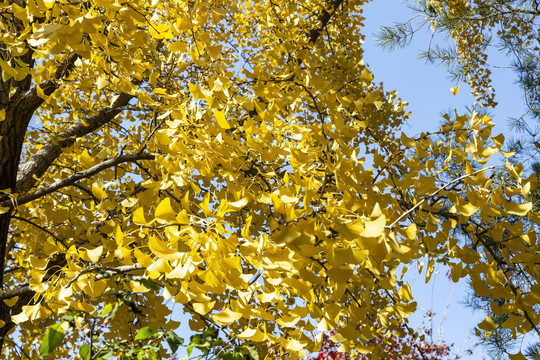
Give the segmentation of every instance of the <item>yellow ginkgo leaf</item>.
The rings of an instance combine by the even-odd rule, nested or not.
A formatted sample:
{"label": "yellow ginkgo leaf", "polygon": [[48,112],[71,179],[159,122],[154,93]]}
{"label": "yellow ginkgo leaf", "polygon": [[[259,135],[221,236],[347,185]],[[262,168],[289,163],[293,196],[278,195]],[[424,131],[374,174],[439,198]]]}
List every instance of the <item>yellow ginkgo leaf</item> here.
{"label": "yellow ginkgo leaf", "polygon": [[512,329],[517,328],[524,322],[525,318],[522,316],[512,314],[502,323],[501,327],[509,329]]}
{"label": "yellow ginkgo leaf", "polygon": [[406,237],[410,240],[414,240],[416,238],[417,232],[417,227],[415,223],[412,223],[406,228],[405,233]]}
{"label": "yellow ginkgo leaf", "polygon": [[142,207],[138,207],[133,213],[133,222],[138,225],[148,225],[148,221],[146,219],[143,208]]}
{"label": "yellow ginkgo leaf", "polygon": [[170,198],[166,197],[168,198],[166,198],[160,202],[156,209],[155,214],[156,219],[166,222],[170,222],[175,220],[176,213],[175,212],[172,208]]}
{"label": "yellow ginkgo leaf", "polygon": [[243,340],[252,338],[257,332],[258,330],[256,329],[248,328],[238,335],[236,337]]}
{"label": "yellow ginkgo leaf", "polygon": [[532,202],[522,203],[520,204],[512,202],[507,202],[504,209],[505,209],[507,213],[514,215],[521,216],[525,216],[530,211],[531,211],[533,205]]}
{"label": "yellow ginkgo leaf", "polygon": [[97,262],[102,254],[104,249],[104,248],[102,245],[91,250],[86,250],[86,254],[90,262]]}
{"label": "yellow ginkgo leaf", "polygon": [[214,308],[215,302],[216,301],[210,301],[212,302],[198,303],[193,303],[192,305],[194,310],[198,313],[202,315],[206,315],[207,314]]}
{"label": "yellow ginkgo leaf", "polygon": [[239,210],[243,208],[249,201],[249,199],[247,198],[243,198],[235,202],[230,202],[228,205],[235,210]]}
{"label": "yellow ginkgo leaf", "polygon": [[432,275],[435,268],[435,261],[432,259],[430,259],[427,266],[426,270],[425,281],[426,285],[430,280]]}
{"label": "yellow ginkgo leaf", "polygon": [[468,217],[473,215],[479,208],[479,207],[474,205],[471,203],[466,203],[464,204],[456,205],[456,210],[463,215]]}
{"label": "yellow ginkgo leaf", "polygon": [[405,135],[402,131],[400,139],[403,145],[409,148],[412,148],[416,146],[416,143],[413,138],[410,138]]}
{"label": "yellow ginkgo leaf", "polygon": [[519,352],[515,354],[508,354],[509,359],[512,360],[526,360],[530,359],[526,357],[520,352]]}
{"label": "yellow ginkgo leaf", "polygon": [[383,214],[380,217],[373,221],[368,221],[364,223],[364,225],[365,229],[361,232],[360,232],[359,236],[367,238],[377,237],[383,234],[384,228],[386,224],[386,218]]}
{"label": "yellow ginkgo leaf", "polygon": [[218,58],[222,51],[222,46],[220,45],[216,45],[218,46],[208,46],[206,49],[207,53],[209,54],[211,58],[215,60]]}
{"label": "yellow ginkgo leaf", "polygon": [[488,315],[485,319],[485,320],[478,324],[478,327],[483,330],[487,330],[487,331],[496,329],[498,326],[493,319],[489,316]]}
{"label": "yellow ginkgo leaf", "polygon": [[97,199],[101,201],[102,201],[108,198],[108,194],[105,192],[103,183],[97,181],[92,184],[92,192]]}
{"label": "yellow ginkgo leaf", "polygon": [[15,296],[15,297],[9,299],[5,299],[3,300],[6,305],[10,307],[14,306],[17,302],[19,298],[19,296]]}
{"label": "yellow ginkgo leaf", "polygon": [[285,345],[286,348],[290,351],[299,351],[303,349],[304,347],[304,345],[297,340],[295,339],[290,339]]}
{"label": "yellow ginkgo leaf", "polygon": [[226,308],[221,313],[215,314],[212,315],[213,320],[223,325],[226,325],[231,323],[241,318],[242,317],[242,313],[236,312]]}
{"label": "yellow ginkgo leaf", "polygon": [[334,229],[338,232],[345,238],[350,240],[355,239],[363,230],[364,232],[365,227],[362,220],[359,219],[352,222],[346,223],[338,223],[334,225]]}
{"label": "yellow ginkgo leaf", "polygon": [[152,258],[150,255],[143,253],[140,249],[136,248],[135,248],[133,252],[138,263],[140,265],[143,267],[149,267],[153,262]]}
{"label": "yellow ginkgo leaf", "polygon": [[80,154],[79,158],[79,162],[80,161],[84,168],[89,168],[95,165],[95,159],[90,155],[86,149]]}
{"label": "yellow ginkgo leaf", "polygon": [[218,124],[221,128],[226,129],[230,129],[231,127],[229,123],[226,119],[224,113],[224,111],[214,110],[214,114]]}
{"label": "yellow ginkgo leaf", "polygon": [[175,52],[179,52],[181,53],[185,52],[187,48],[187,44],[184,42],[180,41],[176,41],[169,44],[168,47],[169,51]]}
{"label": "yellow ginkgo leaf", "polygon": [[160,258],[167,260],[174,260],[178,259],[182,257],[182,253],[180,253],[175,250],[168,247],[168,244],[163,241],[159,240],[157,236],[151,236],[149,239],[149,247],[152,252],[153,253]]}
{"label": "yellow ginkgo leaf", "polygon": [[148,271],[151,272],[165,273],[169,273],[173,270],[168,261],[162,258],[157,258],[152,264],[147,267]]}

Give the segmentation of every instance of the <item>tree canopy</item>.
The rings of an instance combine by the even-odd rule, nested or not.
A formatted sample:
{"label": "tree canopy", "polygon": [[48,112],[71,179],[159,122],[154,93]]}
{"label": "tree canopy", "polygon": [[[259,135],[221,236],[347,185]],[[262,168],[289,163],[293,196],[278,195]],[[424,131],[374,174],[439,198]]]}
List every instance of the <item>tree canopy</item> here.
{"label": "tree canopy", "polygon": [[[492,134],[493,123],[487,115],[449,113],[439,131],[412,136],[400,131],[408,116],[404,102],[377,82],[363,59],[362,0],[264,1],[113,1],[15,0],[0,3],[1,28],[0,57],[0,301],[0,337],[4,355],[14,359],[44,355],[54,358],[155,358],[167,352],[154,343],[163,338],[174,352],[179,343],[166,301],[178,302],[192,319],[185,326],[202,333],[197,343],[244,348],[252,358],[299,358],[320,348],[324,331],[333,330],[332,340],[353,357],[368,353],[375,359],[382,350],[372,339],[414,336],[405,319],[416,309],[411,287],[403,280],[403,273],[424,267],[429,280],[436,262],[449,266],[453,281],[468,277],[476,294],[492,298],[492,311],[509,316],[502,325],[517,333],[539,330],[536,224],[539,218],[528,199],[537,182],[535,175],[524,176],[523,166],[489,160],[503,152],[504,135]],[[511,274],[518,272],[527,285],[517,284]],[[466,0],[447,3],[459,10]],[[487,320],[479,326],[488,331],[494,324]],[[481,97],[490,105],[489,92]]]}

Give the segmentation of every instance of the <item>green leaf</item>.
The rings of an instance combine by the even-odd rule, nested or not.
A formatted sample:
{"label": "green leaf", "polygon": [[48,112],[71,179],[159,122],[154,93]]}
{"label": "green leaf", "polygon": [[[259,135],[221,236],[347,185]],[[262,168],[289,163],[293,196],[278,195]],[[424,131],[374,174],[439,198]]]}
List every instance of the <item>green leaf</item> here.
{"label": "green leaf", "polygon": [[251,345],[247,345],[249,346],[245,346],[244,349],[246,349],[250,357],[254,360],[259,360],[259,355],[257,351],[255,346]]}
{"label": "green leaf", "polygon": [[191,336],[190,340],[190,344],[198,345],[199,344],[202,342],[202,336],[198,334]]}
{"label": "green leaf", "polygon": [[232,360],[234,359],[232,351],[228,351],[220,354],[219,357],[222,360]]}
{"label": "green leaf", "polygon": [[160,285],[148,279],[142,278],[135,280],[145,286],[147,288],[151,290],[159,291],[161,287]]}
{"label": "green leaf", "polygon": [[109,350],[101,352],[100,352],[99,356],[97,360],[106,360],[110,359],[113,355],[113,350]]}
{"label": "green leaf", "polygon": [[145,327],[140,329],[139,330],[135,336],[135,340],[144,340],[149,338],[153,336],[153,332],[150,327]]}
{"label": "green leaf", "polygon": [[64,331],[60,324],[56,324],[49,326],[47,331],[41,343],[40,350],[40,356],[49,354],[57,347],[62,343],[64,336]]}
{"label": "green leaf", "polygon": [[107,278],[111,276],[111,275],[112,274],[107,271],[102,269],[98,269],[97,268],[96,273],[104,277],[105,278]]}
{"label": "green leaf", "polygon": [[186,355],[179,360],[188,360],[189,358],[189,357],[193,351],[193,345],[191,345],[187,347],[187,355]]}
{"label": "green leaf", "polygon": [[184,340],[184,339],[180,337],[173,331],[167,331],[165,334],[165,339],[167,342],[172,352],[172,354],[176,353],[177,350],[179,346],[183,344]]}
{"label": "green leaf", "polygon": [[115,306],[111,303],[108,303],[103,309],[99,316],[102,317],[106,316],[109,313],[113,310],[113,306]]}
{"label": "green leaf", "polygon": [[215,347],[217,347],[223,345],[223,339],[219,338],[214,340],[213,339],[210,343],[210,346]]}
{"label": "green leaf", "polygon": [[110,314],[110,318],[113,319],[114,319],[114,318],[118,311],[120,307],[121,302],[116,302],[114,305],[114,306]]}
{"label": "green leaf", "polygon": [[80,347],[79,352],[79,356],[84,360],[89,360],[90,356],[90,345],[88,344],[84,344]]}
{"label": "green leaf", "polygon": [[160,348],[155,346],[151,346],[144,354],[146,356],[145,359],[154,360],[161,360],[162,358],[159,352],[160,350]]}
{"label": "green leaf", "polygon": [[216,327],[212,326],[209,327],[203,330],[202,335],[205,337],[217,338],[219,331]]}
{"label": "green leaf", "polygon": [[236,351],[230,351],[220,354],[219,358],[223,360],[243,360],[244,358],[244,357],[240,352]]}

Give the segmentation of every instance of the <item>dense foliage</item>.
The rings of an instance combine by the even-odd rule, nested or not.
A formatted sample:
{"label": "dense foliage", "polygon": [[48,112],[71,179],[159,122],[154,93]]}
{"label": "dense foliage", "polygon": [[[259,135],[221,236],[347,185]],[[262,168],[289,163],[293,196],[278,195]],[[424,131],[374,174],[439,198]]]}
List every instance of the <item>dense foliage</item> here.
{"label": "dense foliage", "polygon": [[[509,316],[502,325],[515,332],[540,331],[536,261],[538,249],[534,227],[539,219],[528,196],[536,185],[536,176],[523,177],[523,167],[511,163],[487,165],[491,156],[501,152],[505,136],[492,134],[493,123],[488,116],[451,114],[437,133],[442,139],[433,143],[430,134],[408,136],[400,130],[408,115],[396,94],[373,82],[373,75],[362,59],[362,1],[198,1],[18,0],[0,3],[1,33],[0,52],[0,285],[0,334],[4,354],[11,358],[42,355],[58,358],[107,359],[156,358],[164,354],[163,342],[173,351],[181,344],[165,300],[181,304],[190,317],[189,328],[199,334],[188,345],[207,354],[222,345],[221,358],[298,358],[320,349],[324,331],[335,331],[331,337],[350,357],[389,355],[373,338],[390,346],[395,338],[415,337],[405,320],[416,308],[412,290],[402,275],[426,257],[426,277],[430,278],[436,262],[449,265],[453,281],[468,277],[476,294],[503,301],[491,301],[492,311]],[[515,283],[511,274],[518,268],[528,282],[527,288]],[[448,2],[450,11],[461,11],[466,1]],[[490,92],[479,92],[480,101],[491,103]],[[486,329],[494,325],[488,321],[479,325]],[[397,357],[413,350],[403,347]],[[481,75],[473,80],[484,85]]]}

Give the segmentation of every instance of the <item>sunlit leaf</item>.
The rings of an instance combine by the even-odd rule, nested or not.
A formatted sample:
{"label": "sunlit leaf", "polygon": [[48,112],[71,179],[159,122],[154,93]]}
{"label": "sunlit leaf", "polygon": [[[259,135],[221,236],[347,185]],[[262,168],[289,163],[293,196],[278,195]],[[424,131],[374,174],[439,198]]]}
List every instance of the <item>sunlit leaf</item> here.
{"label": "sunlit leaf", "polygon": [[43,338],[41,343],[39,352],[41,356],[49,354],[53,352],[62,342],[64,338],[64,330],[60,324],[56,324],[48,327],[48,329]]}
{"label": "sunlit leaf", "polygon": [[134,339],[137,340],[145,340],[151,338],[154,334],[150,327],[144,327],[140,329],[139,329]]}
{"label": "sunlit leaf", "polygon": [[229,324],[241,318],[242,317],[242,313],[236,312],[227,308],[217,314],[213,314],[212,317],[215,321],[221,324]]}

